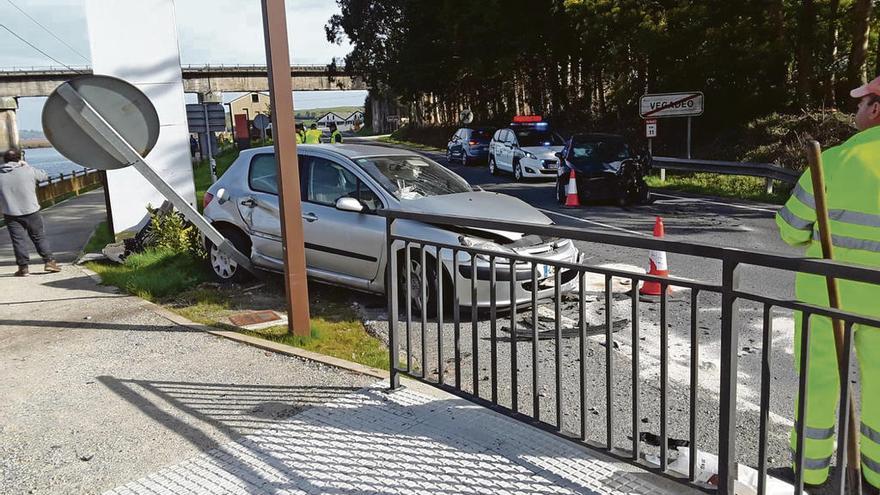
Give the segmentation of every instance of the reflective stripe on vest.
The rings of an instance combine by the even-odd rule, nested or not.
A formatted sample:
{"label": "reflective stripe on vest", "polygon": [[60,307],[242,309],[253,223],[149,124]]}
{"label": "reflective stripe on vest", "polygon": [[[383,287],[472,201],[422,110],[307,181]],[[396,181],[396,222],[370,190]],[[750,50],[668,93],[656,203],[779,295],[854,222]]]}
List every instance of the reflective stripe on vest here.
{"label": "reflective stripe on vest", "polygon": [[[832,242],[833,246],[849,249],[857,249],[880,253],[880,241],[876,241],[861,239],[833,234],[831,234]],[[814,231],[813,236],[813,240],[820,240],[819,235],[817,231]]]}
{"label": "reflective stripe on vest", "polygon": [[880,474],[880,462],[875,461],[867,457],[866,453],[861,453],[861,462],[868,468],[872,471],[876,473]]}
{"label": "reflective stripe on vest", "polygon": [[806,190],[798,183],[795,187],[793,191],[793,195],[804,204],[809,207],[815,210],[816,205],[815,200],[812,194]]}
{"label": "reflective stripe on vest", "polygon": [[830,219],[840,222],[863,226],[874,227],[880,228],[880,215],[859,212],[839,209],[832,209],[828,211]]}
{"label": "reflective stripe on vest", "polygon": [[861,422],[860,429],[860,433],[875,443],[880,444],[880,432],[874,429],[867,425],[863,422]]}
{"label": "reflective stripe on vest", "polygon": [[812,230],[814,222],[802,219],[789,210],[787,207],[783,207],[779,212],[779,216],[787,223],[792,227],[798,230]]}
{"label": "reflective stripe on vest", "polygon": [[[810,439],[817,440],[825,440],[833,437],[834,433],[834,427],[824,428],[815,428],[807,426],[805,429],[805,436]],[[795,421],[795,431],[797,431],[799,423]]]}
{"label": "reflective stripe on vest", "polygon": [[[831,462],[831,456],[824,458],[811,458],[805,457],[804,464],[804,469],[818,470],[826,468],[830,466]],[[797,457],[795,449],[790,449],[791,457],[793,463],[796,464],[797,462]],[[864,454],[863,459],[864,461]]]}

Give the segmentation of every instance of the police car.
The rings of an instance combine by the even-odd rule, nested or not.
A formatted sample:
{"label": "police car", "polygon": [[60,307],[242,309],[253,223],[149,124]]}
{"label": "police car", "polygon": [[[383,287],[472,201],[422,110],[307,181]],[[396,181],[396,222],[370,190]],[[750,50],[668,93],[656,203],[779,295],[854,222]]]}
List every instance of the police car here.
{"label": "police car", "polygon": [[510,125],[495,132],[489,146],[488,166],[491,173],[496,176],[500,171],[511,172],[517,181],[527,178],[541,178],[556,179],[558,160],[556,153],[562,151],[564,144],[562,137],[551,129],[548,123],[543,121],[540,116],[516,116]]}

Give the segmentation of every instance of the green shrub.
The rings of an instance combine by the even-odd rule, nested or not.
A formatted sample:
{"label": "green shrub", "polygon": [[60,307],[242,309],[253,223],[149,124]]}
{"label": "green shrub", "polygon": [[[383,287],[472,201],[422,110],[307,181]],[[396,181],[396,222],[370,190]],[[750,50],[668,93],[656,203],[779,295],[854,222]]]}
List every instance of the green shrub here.
{"label": "green shrub", "polygon": [[200,232],[180,214],[176,212],[163,214],[156,210],[150,209],[150,222],[152,230],[152,241],[149,246],[159,250],[177,253],[187,253],[198,259],[206,259],[206,252],[201,241]]}

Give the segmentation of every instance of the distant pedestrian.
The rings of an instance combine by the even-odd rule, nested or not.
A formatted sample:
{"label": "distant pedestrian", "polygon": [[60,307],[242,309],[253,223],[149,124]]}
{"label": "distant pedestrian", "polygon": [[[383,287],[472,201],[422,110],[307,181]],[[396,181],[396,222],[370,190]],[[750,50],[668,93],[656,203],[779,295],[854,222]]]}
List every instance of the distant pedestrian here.
{"label": "distant pedestrian", "polygon": [[306,131],[305,142],[307,144],[320,144],[320,139],[322,135],[322,131],[318,130],[316,124],[312,123],[308,131]]}
{"label": "distant pedestrian", "polygon": [[330,143],[337,143],[341,144],[343,140],[341,132],[339,131],[335,122],[331,122],[329,126],[331,133],[330,139]]}
{"label": "distant pedestrian", "polygon": [[37,183],[48,178],[46,172],[32,167],[22,160],[22,152],[14,147],[4,153],[4,162],[0,167],[0,207],[12,242],[15,259],[18,269],[14,276],[23,277],[28,275],[29,256],[25,238],[30,238],[44,262],[44,269],[48,272],[57,272],[62,271],[55,260],[45,236],[42,218],[39,212],[40,207],[36,192]]}
{"label": "distant pedestrian", "polygon": [[190,137],[190,142],[191,156],[194,160],[199,149],[199,144],[197,139],[192,135]]}
{"label": "distant pedestrian", "polygon": [[[880,267],[880,77],[853,90],[850,94],[859,101],[854,121],[859,132],[840,145],[826,149],[822,154],[830,228],[835,260],[875,268]],[[807,382],[803,478],[807,484],[819,485],[827,480],[834,451],[834,429],[840,385],[837,356],[831,319],[814,316],[808,319],[811,333],[809,352]],[[861,424],[850,426],[861,432],[861,464],[863,476],[874,489],[880,488],[880,329],[855,324],[854,341],[860,366]],[[775,217],[782,239],[790,245],[806,247],[806,257],[822,258],[811,177],[808,170],[799,180],[790,199]],[[880,286],[840,279],[839,287],[842,310],[877,318],[880,314]],[[795,290],[798,300],[827,307],[829,299],[825,276],[800,273],[796,275]],[[795,311],[795,364],[800,362],[799,354],[803,313]],[[790,440],[792,452],[797,448],[797,428],[793,428]]]}
{"label": "distant pedestrian", "polygon": [[306,133],[303,123],[299,123],[295,125],[296,131],[296,143],[301,144],[305,143]]}

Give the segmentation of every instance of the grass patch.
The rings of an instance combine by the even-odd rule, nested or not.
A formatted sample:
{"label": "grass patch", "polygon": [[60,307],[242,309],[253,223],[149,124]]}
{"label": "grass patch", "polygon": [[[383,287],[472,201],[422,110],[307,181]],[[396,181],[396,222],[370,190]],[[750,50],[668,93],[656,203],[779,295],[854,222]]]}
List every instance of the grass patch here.
{"label": "grass patch", "polygon": [[391,137],[382,137],[376,140],[379,142],[396,145],[406,146],[407,148],[416,149],[422,151],[428,151],[441,152],[446,151],[442,149],[437,147],[415,142],[410,141],[406,141],[395,139]]}
{"label": "grass patch", "polygon": [[84,253],[99,253],[108,244],[115,242],[114,235],[110,232],[108,222],[104,221],[98,224],[88,241],[83,250]]}
{"label": "grass patch", "polygon": [[714,174],[706,173],[680,174],[667,171],[665,182],[661,182],[659,175],[652,174],[646,177],[647,184],[652,188],[665,189],[714,196],[751,200],[779,204],[784,204],[790,195],[789,187],[785,183],[775,182],[773,193],[767,194],[765,188],[765,179],[756,177]]}
{"label": "grass patch", "polygon": [[149,249],[141,253],[133,254],[126,259],[124,264],[117,264],[110,262],[90,262],[85,265],[100,276],[103,284],[116,286],[130,293],[147,300],[156,302],[184,291],[210,279],[211,275],[205,263],[189,254],[155,249]]}
{"label": "grass patch", "polygon": [[296,336],[288,334],[286,325],[255,331],[246,331],[242,333],[322,354],[366,365],[371,367],[388,370],[389,366],[388,350],[381,342],[366,333],[359,320],[345,321],[334,321],[319,317],[312,317],[311,322],[311,335],[307,337]]}
{"label": "grass patch", "polygon": [[[288,334],[286,326],[277,326],[254,331],[241,331],[245,334],[382,369],[389,369],[388,350],[383,343],[366,332],[358,312],[354,309],[348,292],[319,284],[309,284],[311,331],[307,338]],[[261,289],[245,291],[241,286],[197,287],[183,292],[168,302],[171,309],[192,321],[227,330],[240,331],[227,323],[227,317],[241,311],[266,309],[282,312],[286,311],[281,280],[270,276]]]}

